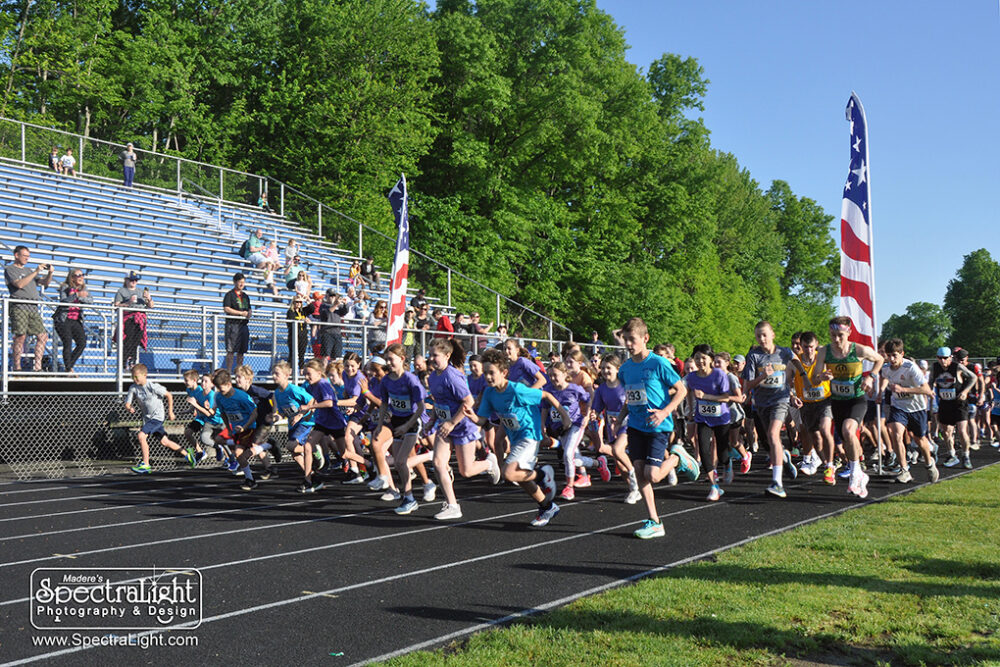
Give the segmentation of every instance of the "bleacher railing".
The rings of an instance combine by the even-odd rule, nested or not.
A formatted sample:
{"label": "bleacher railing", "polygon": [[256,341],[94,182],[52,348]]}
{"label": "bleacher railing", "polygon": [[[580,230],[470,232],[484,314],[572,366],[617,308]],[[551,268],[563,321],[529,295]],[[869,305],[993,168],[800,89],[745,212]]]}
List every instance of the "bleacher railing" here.
{"label": "bleacher railing", "polygon": [[[129,369],[134,361],[148,366],[150,379],[175,382],[189,369],[207,372],[226,366],[226,321],[244,322],[244,318],[227,316],[221,309],[200,308],[115,306],[104,304],[70,304],[81,310],[86,339],[85,350],[70,373],[64,365],[64,347],[52,320],[55,311],[61,304],[51,301],[30,301],[0,297],[0,337],[2,341],[2,394],[8,394],[12,382],[23,380],[67,382],[85,380],[114,381],[119,392],[131,382]],[[247,321],[248,347],[242,362],[253,368],[258,379],[267,381],[275,361],[286,360],[292,364],[295,378],[299,380],[304,362],[315,357],[336,357],[352,350],[366,360],[384,347],[385,326],[349,319],[339,324],[325,323],[308,319],[289,319],[274,312],[249,317]],[[12,367],[13,327],[12,308],[34,309],[41,317],[47,332],[41,371],[33,371],[36,336],[25,336],[20,368]],[[410,359],[415,354],[426,356],[433,337],[445,334],[432,330],[406,329],[403,342]],[[495,333],[475,334],[459,332],[445,335],[461,340],[467,351],[477,353],[500,342]],[[536,348],[540,354],[561,350],[568,342],[552,339],[516,338],[523,346]],[[129,313],[140,313],[145,321],[138,338],[129,339],[129,334],[138,332]]]}
{"label": "bleacher railing", "polygon": [[[275,212],[323,235],[324,218],[330,232],[331,220],[337,220],[345,225],[334,227],[332,236],[337,244],[352,250],[356,247],[356,257],[365,257],[366,233],[376,238],[380,247],[394,248],[395,239],[281,181],[268,177],[139,148],[133,148],[138,157],[134,187],[173,195],[259,208],[258,203],[263,196]],[[0,117],[0,157],[24,164],[44,167],[53,146],[61,156],[68,147],[76,152],[76,172],[91,178],[116,183],[123,179],[119,154],[125,148],[125,144],[87,137],[71,132]],[[489,295],[490,306],[495,306],[495,323],[519,319],[538,331],[547,331],[549,339],[554,339],[556,331],[573,341],[572,330],[531,308],[512,299],[416,249],[410,248],[411,264],[416,256],[427,263],[427,275],[434,277],[446,294],[447,309],[453,309],[453,282],[456,278],[465,281],[473,292]],[[381,257],[382,266],[391,266],[391,257]],[[486,307],[486,301],[477,296],[476,301]],[[356,229],[356,246],[352,237]]]}

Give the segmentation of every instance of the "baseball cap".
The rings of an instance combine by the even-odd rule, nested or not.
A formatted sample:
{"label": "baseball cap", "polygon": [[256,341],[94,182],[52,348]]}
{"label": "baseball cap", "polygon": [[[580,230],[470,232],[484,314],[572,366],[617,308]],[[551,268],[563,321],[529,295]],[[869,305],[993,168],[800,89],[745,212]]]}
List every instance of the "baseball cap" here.
{"label": "baseball cap", "polygon": [[140,274],[134,271],[130,271],[128,275],[126,276],[126,280],[140,280],[141,278]]}
{"label": "baseball cap", "polygon": [[329,296],[337,296],[337,293],[338,294],[336,289],[331,287],[326,290],[326,295]]}
{"label": "baseball cap", "polygon": [[927,370],[929,368],[929,364],[927,360],[923,359],[920,359],[918,363],[919,367],[923,370]]}
{"label": "baseball cap", "polygon": [[733,361],[736,362],[745,362],[746,360],[744,356],[740,354],[738,354],[733,357]]}
{"label": "baseball cap", "polygon": [[322,296],[321,292],[317,291],[313,291],[311,295],[312,299],[317,300],[322,298]]}
{"label": "baseball cap", "polygon": [[936,356],[939,357],[951,357],[952,353],[950,348],[942,346],[937,349]]}
{"label": "baseball cap", "polygon": [[969,354],[967,350],[960,348],[956,348],[954,353],[957,358],[963,359],[968,358]]}

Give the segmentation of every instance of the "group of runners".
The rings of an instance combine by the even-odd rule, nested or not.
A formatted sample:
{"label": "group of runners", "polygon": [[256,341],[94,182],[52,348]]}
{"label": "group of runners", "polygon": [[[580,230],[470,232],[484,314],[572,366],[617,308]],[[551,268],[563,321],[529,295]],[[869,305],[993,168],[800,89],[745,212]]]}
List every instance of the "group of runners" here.
{"label": "group of runners", "polygon": [[[573,501],[577,490],[591,485],[591,471],[605,484],[619,477],[626,503],[643,505],[646,518],[634,534],[643,540],[664,535],[654,499],[654,484],[699,479],[704,469],[709,501],[717,501],[737,473],[748,474],[758,448],[770,465],[769,495],[786,498],[784,480],[822,471],[826,485],[846,478],[848,492],[861,499],[868,496],[863,440],[901,484],[913,480],[912,467],[921,463],[930,482],[938,481],[938,445],[930,436],[932,427],[939,437],[944,465],[971,465],[969,450],[981,437],[993,441],[1000,413],[981,423],[982,406],[1000,405],[1000,392],[979,368],[965,366],[962,352],[941,348],[931,368],[906,357],[902,340],[887,340],[879,351],[851,342],[850,318],[832,318],[826,344],[811,331],[795,335],[790,348],[776,345],[773,327],[764,320],[755,327],[756,344],[743,356],[714,351],[709,344],[696,345],[686,361],[675,360],[666,345],[650,349],[648,328],[640,318],[631,318],[617,334],[626,352],[603,355],[597,368],[575,344],[564,348],[563,358],[543,367],[514,338],[480,355],[468,356],[459,341],[439,337],[430,344],[427,369],[412,373],[404,346],[396,344],[364,363],[354,352],[327,364],[315,359],[304,365],[305,384],[295,384],[289,364],[280,361],[273,369],[274,391],[254,385],[251,368],[184,373],[188,401],[196,416],[185,428],[184,445],[167,436],[163,420],[174,417],[172,397],[162,386],[148,380],[142,364],[135,367],[125,406],[141,405],[144,420],[139,435],[143,460],[131,469],[140,474],[150,473],[148,436],[158,434],[162,443],[196,467],[212,448],[218,462],[236,475],[247,492],[278,475],[276,466],[287,452],[296,463],[302,493],[317,493],[333,480],[365,487],[393,504],[397,514],[410,514],[420,507],[413,487],[420,483],[422,503],[444,496],[436,520],[462,518],[451,460],[461,479],[483,475],[520,486],[539,506],[531,526],[542,527],[560,512],[558,502]],[[287,430],[287,444],[277,445],[277,429]],[[554,466],[539,461],[551,449]],[[794,466],[792,449],[802,460]]]}

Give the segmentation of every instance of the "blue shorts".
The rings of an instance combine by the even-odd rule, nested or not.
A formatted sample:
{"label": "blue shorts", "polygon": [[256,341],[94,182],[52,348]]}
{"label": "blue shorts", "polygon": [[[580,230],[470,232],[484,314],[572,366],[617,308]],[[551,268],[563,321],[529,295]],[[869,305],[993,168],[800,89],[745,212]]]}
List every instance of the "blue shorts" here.
{"label": "blue shorts", "polygon": [[627,450],[630,460],[635,461],[643,460],[650,465],[658,467],[663,463],[669,444],[670,432],[648,432],[629,427],[627,431]]}
{"label": "blue shorts", "polygon": [[305,443],[313,429],[313,424],[299,422],[288,429],[288,441],[290,442],[294,440],[300,444]]}
{"label": "blue shorts", "polygon": [[154,434],[166,435],[163,421],[159,420],[146,420],[143,424],[140,430],[147,435]]}
{"label": "blue shorts", "polygon": [[902,424],[913,435],[917,437],[923,437],[927,435],[928,429],[928,420],[927,411],[923,410],[919,410],[914,412],[907,412],[895,406],[890,406],[889,423],[895,423]]}

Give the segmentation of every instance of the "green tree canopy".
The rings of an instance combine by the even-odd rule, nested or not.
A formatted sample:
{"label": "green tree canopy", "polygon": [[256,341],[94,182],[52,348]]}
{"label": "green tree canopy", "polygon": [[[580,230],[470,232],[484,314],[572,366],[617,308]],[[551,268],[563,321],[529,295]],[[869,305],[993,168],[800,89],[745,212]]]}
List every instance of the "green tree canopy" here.
{"label": "green tree canopy", "polygon": [[952,346],[958,345],[970,351],[972,356],[995,356],[1000,338],[1000,266],[985,249],[978,249],[964,257],[963,263],[952,280],[948,284],[944,300],[943,310],[950,318],[953,328],[949,341]]}
{"label": "green tree canopy", "polygon": [[883,341],[896,337],[903,341],[907,355],[919,358],[933,358],[938,348],[947,344],[952,332],[950,319],[940,306],[927,302],[916,302],[907,306],[904,315],[894,314],[887,319],[882,328],[881,337]]}

